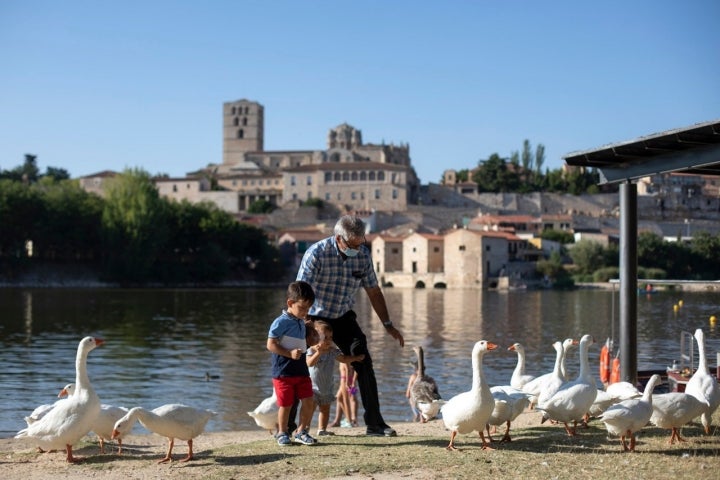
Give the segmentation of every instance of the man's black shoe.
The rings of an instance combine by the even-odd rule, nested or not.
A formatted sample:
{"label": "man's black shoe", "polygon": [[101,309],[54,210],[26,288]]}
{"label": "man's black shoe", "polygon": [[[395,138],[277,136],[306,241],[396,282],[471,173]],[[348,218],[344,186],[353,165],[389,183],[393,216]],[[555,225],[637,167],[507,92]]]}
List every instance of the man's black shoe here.
{"label": "man's black shoe", "polygon": [[366,436],[379,436],[394,437],[398,435],[395,430],[388,426],[372,427],[368,426],[366,430]]}

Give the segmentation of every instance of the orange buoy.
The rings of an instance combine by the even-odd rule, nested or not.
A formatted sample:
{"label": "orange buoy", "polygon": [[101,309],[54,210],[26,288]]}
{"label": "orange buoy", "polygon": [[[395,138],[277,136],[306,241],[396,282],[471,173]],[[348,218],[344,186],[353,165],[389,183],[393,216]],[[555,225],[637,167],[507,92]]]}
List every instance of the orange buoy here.
{"label": "orange buoy", "polygon": [[611,357],[609,348],[607,343],[601,348],[600,357],[600,361],[599,372],[601,380],[603,384],[608,384],[610,380],[610,375],[611,371],[610,364]]}
{"label": "orange buoy", "polygon": [[620,361],[618,357],[614,357],[612,361],[612,367],[610,377],[610,384],[616,383],[620,381]]}

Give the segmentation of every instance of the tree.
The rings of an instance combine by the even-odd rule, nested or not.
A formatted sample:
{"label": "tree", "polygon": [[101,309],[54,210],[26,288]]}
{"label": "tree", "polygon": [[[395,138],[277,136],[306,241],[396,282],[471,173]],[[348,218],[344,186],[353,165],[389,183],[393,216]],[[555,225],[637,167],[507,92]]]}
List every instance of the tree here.
{"label": "tree", "polygon": [[493,153],[487,160],[478,162],[478,167],[473,175],[473,179],[478,185],[480,192],[511,192],[516,190],[520,182],[517,173],[508,171],[505,161],[497,153]]}
{"label": "tree", "polygon": [[569,254],[579,274],[589,274],[600,268],[605,266],[604,261],[605,257],[604,252],[604,248],[600,243],[587,240],[580,240],[569,250]]}
{"label": "tree", "polygon": [[574,238],[573,234],[567,231],[562,230],[550,229],[545,229],[541,234],[541,238],[545,240],[555,241],[564,244],[569,244],[574,243]]}
{"label": "tree", "polygon": [[521,157],[522,165],[524,170],[528,172],[532,171],[534,169],[533,165],[533,161],[530,144],[529,140],[525,139],[523,142],[523,147]]}
{"label": "tree", "polygon": [[535,170],[538,175],[542,175],[542,167],[544,163],[545,159],[545,148],[543,144],[538,144],[536,148],[535,159]]}
{"label": "tree", "polygon": [[541,260],[536,263],[536,271],[542,275],[552,283],[552,285],[561,288],[568,287],[574,284],[570,276],[563,266],[562,259],[559,252],[553,251],[548,260]]}
{"label": "tree", "polygon": [[254,201],[249,205],[248,209],[248,213],[255,214],[263,214],[272,212],[276,207],[268,201],[264,199],[259,199]]}
{"label": "tree", "polygon": [[47,167],[46,172],[43,177],[47,177],[51,178],[56,181],[65,180],[70,179],[70,175],[68,171],[64,169],[60,168],[52,167]]}
{"label": "tree", "polygon": [[134,281],[144,281],[151,278],[153,266],[162,252],[168,237],[167,217],[165,203],[160,197],[147,172],[139,169],[126,170],[111,180],[106,191],[106,201],[102,216],[102,223],[105,232],[108,273],[119,280]]}

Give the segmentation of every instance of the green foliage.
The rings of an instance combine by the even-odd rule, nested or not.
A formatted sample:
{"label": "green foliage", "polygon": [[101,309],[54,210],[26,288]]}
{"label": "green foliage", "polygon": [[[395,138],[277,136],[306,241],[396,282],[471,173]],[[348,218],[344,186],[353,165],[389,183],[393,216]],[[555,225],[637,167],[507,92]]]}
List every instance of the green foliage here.
{"label": "green foliage", "polygon": [[260,214],[271,213],[276,207],[268,201],[264,199],[258,199],[251,203],[248,208],[248,213],[255,214]]}
{"label": "green foliage", "polygon": [[564,245],[574,243],[574,235],[570,232],[561,230],[551,229],[545,229],[541,234],[541,238],[544,240],[554,241],[560,243]]}
{"label": "green foliage", "polygon": [[469,170],[467,169],[462,169],[456,172],[456,180],[461,183],[463,182],[467,182],[469,179]]}
{"label": "green foliage", "polygon": [[309,198],[303,202],[303,205],[309,207],[315,207],[319,209],[323,208],[324,204],[323,200],[318,198]]}
{"label": "green foliage", "polygon": [[127,169],[107,183],[106,200],[102,216],[102,222],[107,250],[107,273],[113,278],[118,278],[133,282],[148,281],[152,276],[152,269],[168,238],[169,231],[166,219],[165,202],[161,201],[157,190],[154,186],[148,173],[139,169]]}
{"label": "green foliage", "polygon": [[618,279],[620,274],[619,267],[607,267],[601,268],[593,272],[592,277],[592,282],[607,282],[612,279]]}
{"label": "green foliage", "polygon": [[497,153],[493,153],[487,160],[479,162],[478,167],[474,173],[472,178],[478,185],[480,192],[511,192],[517,190],[520,184],[520,180],[517,173],[509,171],[505,162]]}
{"label": "green foliage", "polygon": [[562,258],[559,252],[553,251],[548,260],[539,260],[536,265],[536,270],[539,274],[548,279],[551,285],[555,288],[568,288],[573,287],[574,283],[570,275],[564,267],[562,262]]}
{"label": "green foliage", "polygon": [[581,240],[569,249],[569,254],[576,268],[579,273],[591,273],[600,267],[604,266],[604,248],[600,243],[587,240]]}
{"label": "green foliage", "polygon": [[657,268],[652,268],[638,267],[638,275],[637,273],[638,278],[651,279],[656,280],[667,279],[667,274],[664,270]]}

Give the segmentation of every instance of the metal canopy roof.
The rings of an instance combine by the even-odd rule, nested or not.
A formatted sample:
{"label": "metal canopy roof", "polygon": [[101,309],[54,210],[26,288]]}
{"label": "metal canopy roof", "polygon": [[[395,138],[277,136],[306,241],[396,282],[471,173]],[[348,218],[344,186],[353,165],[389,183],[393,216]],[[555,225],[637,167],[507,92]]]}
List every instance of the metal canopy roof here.
{"label": "metal canopy roof", "polygon": [[601,177],[601,184],[627,181],[655,174],[672,172],[720,176],[720,119],[642,137],[633,140],[609,145],[595,149],[569,153],[564,159],[568,165],[598,169]]}
{"label": "metal canopy roof", "polygon": [[602,183],[620,182],[620,340],[621,380],[635,384],[637,380],[637,185],[630,180],[659,173],[677,172],[720,176],[720,119],[648,136],[595,149],[568,154],[564,159],[568,165],[599,169]]}

